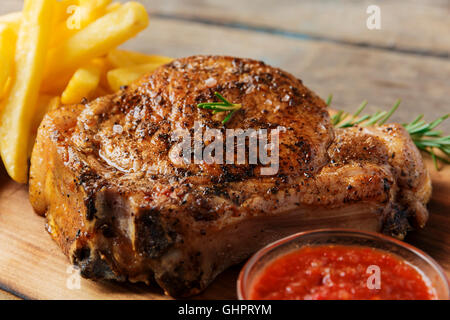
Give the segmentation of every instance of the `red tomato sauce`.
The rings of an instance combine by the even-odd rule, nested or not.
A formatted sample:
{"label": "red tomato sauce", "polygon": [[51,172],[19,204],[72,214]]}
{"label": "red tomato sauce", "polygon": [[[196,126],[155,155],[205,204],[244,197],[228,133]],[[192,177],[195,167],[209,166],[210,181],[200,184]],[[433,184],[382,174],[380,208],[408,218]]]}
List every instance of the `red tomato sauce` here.
{"label": "red tomato sauce", "polygon": [[[434,290],[430,287],[422,274],[409,264],[390,253],[367,247],[332,245],[321,245],[304,247],[277,258],[268,265],[253,281],[250,292],[250,299],[295,300],[375,300],[379,299],[386,300],[428,300],[437,298]],[[379,267],[378,271],[373,270]]]}

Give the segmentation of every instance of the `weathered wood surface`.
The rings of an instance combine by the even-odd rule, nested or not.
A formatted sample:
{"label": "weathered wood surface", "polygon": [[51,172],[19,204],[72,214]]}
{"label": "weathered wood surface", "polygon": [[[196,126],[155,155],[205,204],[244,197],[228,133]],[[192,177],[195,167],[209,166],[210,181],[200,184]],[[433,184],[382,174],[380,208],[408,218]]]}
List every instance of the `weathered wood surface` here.
{"label": "weathered wood surface", "polygon": [[[265,29],[270,32],[279,33],[286,31],[291,37],[320,38],[330,41],[346,42],[362,45],[374,45],[392,49],[402,50],[448,56],[450,49],[450,0],[418,0],[414,1],[394,0],[363,0],[357,1],[351,0],[329,1],[305,0],[254,0],[250,1],[234,0],[193,0],[189,1],[181,0],[142,0],[152,13],[193,20],[201,20],[215,24],[225,24],[238,27]],[[366,22],[369,15],[366,11],[369,5],[378,5],[381,11],[381,30],[368,30]]]}
{"label": "weathered wood surface", "polygon": [[8,292],[1,290],[0,291],[0,300],[20,300],[20,298]]}
{"label": "weathered wood surface", "polygon": [[[366,98],[369,102],[368,112],[379,108],[387,109],[400,97],[404,102],[392,120],[401,122],[410,120],[420,113],[426,113],[425,119],[430,120],[450,111],[447,96],[450,90],[450,62],[447,56],[450,46],[449,10],[450,0],[419,0],[412,2],[396,0],[377,1],[382,11],[382,31],[368,31],[365,25],[367,1],[350,1],[282,0],[278,1],[142,0],[153,14],[150,27],[137,38],[127,43],[124,47],[145,52],[179,57],[196,54],[224,54],[251,57],[285,69],[302,79],[306,85],[325,98],[330,93],[334,94],[334,107],[352,111]],[[90,298],[103,299],[145,299],[166,298],[158,288],[138,285],[81,281],[81,290],[71,290],[66,287],[68,262],[44,230],[44,219],[36,216],[28,203],[26,187],[17,185],[0,172],[0,289],[0,299],[19,297],[23,298],[74,299]],[[434,190],[430,208],[431,218],[425,229],[411,234],[407,240],[437,259],[450,276],[450,167],[439,173],[432,169]],[[222,274],[206,292],[195,298],[235,298],[235,282],[239,265]],[[20,10],[22,6],[21,0],[1,0],[0,14]],[[450,133],[450,122],[441,127]]]}

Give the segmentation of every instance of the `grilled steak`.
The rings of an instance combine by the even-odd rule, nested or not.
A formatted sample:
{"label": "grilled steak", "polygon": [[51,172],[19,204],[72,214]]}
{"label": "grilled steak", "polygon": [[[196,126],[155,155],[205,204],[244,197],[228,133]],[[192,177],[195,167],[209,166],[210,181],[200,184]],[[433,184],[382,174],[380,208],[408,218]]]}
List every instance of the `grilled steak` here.
{"label": "grilled steak", "polygon": [[[109,279],[150,282],[154,279],[171,296],[188,296],[200,292],[222,271],[268,243],[292,232],[322,227],[348,227],[380,231],[402,238],[411,227],[423,227],[427,219],[426,203],[431,193],[430,180],[419,153],[405,130],[399,125],[394,124],[373,128],[334,129],[324,102],[291,74],[254,60],[215,56],[195,56],[174,61],[115,94],[84,104],[63,107],[46,115],[40,127],[31,162],[30,183],[30,200],[37,213],[46,215],[48,230],[74,265],[79,267],[84,278]],[[203,161],[178,161],[176,157],[178,142],[172,135],[178,128],[193,132],[196,122],[202,123],[202,129],[211,128],[226,133],[226,129],[273,129],[280,126],[278,171],[271,175],[262,175],[263,163],[222,164]],[[224,126],[221,122],[227,114],[198,108],[196,104],[217,101],[216,90],[228,100],[243,105]]]}

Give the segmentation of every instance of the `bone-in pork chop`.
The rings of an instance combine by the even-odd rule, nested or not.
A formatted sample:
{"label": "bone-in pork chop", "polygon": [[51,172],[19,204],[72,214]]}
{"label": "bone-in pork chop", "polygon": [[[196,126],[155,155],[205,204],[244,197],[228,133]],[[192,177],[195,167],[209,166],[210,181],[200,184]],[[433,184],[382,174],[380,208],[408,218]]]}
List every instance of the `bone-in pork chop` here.
{"label": "bone-in pork chop", "polygon": [[[200,292],[224,269],[241,261],[266,244],[288,234],[308,229],[323,227],[347,227],[379,231],[402,238],[411,227],[423,227],[427,219],[426,203],[431,193],[430,180],[419,153],[405,130],[399,125],[393,124],[370,128],[334,129],[324,102],[291,74],[257,61],[222,56],[194,56],[173,61],[115,94],[84,104],[63,107],[47,114],[40,127],[31,162],[30,181],[30,199],[37,213],[46,215],[48,230],[74,265],[79,267],[84,278],[109,279],[150,282],[154,279],[168,293],[175,296],[187,296]],[[202,130],[213,129],[226,133],[226,129],[273,130],[280,127],[278,171],[270,176],[262,174],[263,163],[228,164],[180,161],[173,154],[180,142],[173,138],[173,133],[181,129],[193,132],[196,123],[202,123]],[[221,124],[227,114],[196,107],[200,103],[217,101],[216,91],[230,102],[243,105],[226,124]]]}

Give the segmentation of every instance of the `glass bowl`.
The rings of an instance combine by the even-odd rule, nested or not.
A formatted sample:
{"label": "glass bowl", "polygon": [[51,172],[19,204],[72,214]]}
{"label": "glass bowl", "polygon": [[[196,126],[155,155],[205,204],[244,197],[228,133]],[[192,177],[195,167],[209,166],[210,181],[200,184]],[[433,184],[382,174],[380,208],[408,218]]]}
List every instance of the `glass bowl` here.
{"label": "glass bowl", "polygon": [[276,258],[300,248],[306,245],[346,245],[370,247],[389,252],[406,261],[421,271],[424,276],[431,282],[430,284],[435,290],[437,298],[441,300],[449,300],[450,294],[449,283],[444,272],[434,259],[422,251],[406,243],[381,234],[348,229],[322,229],[298,233],[287,237],[272,243],[263,248],[251,257],[241,271],[237,283],[237,289],[238,299],[243,300],[248,300],[253,283],[256,278],[265,267]]}

